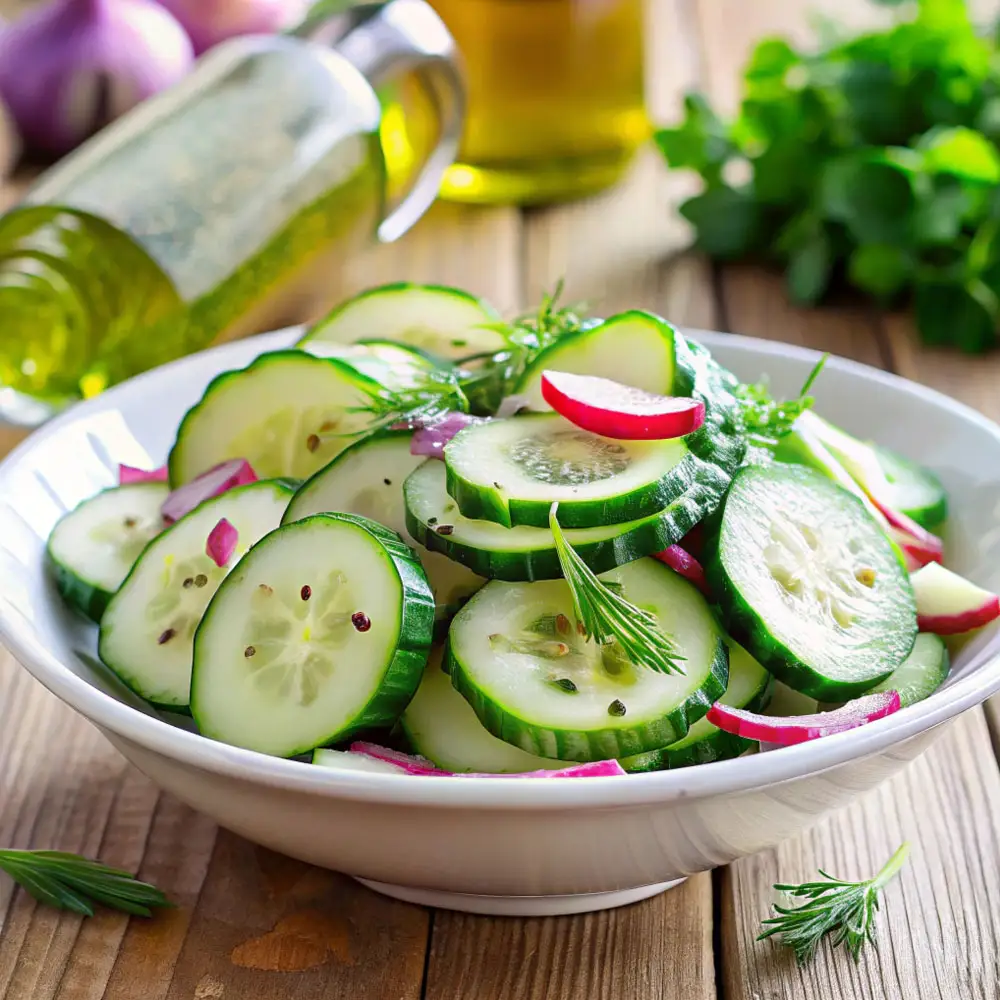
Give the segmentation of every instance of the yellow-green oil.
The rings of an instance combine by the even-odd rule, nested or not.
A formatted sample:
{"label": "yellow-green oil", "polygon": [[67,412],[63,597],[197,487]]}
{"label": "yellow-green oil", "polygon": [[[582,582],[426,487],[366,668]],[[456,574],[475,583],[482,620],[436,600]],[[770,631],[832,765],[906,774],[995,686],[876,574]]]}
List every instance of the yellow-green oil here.
{"label": "yellow-green oil", "polygon": [[468,90],[468,113],[458,161],[447,172],[441,195],[447,199],[477,203],[543,203],[584,196],[614,184],[624,172],[638,146],[648,137],[650,129],[644,103],[643,0],[430,0],[455,37],[464,58]]}

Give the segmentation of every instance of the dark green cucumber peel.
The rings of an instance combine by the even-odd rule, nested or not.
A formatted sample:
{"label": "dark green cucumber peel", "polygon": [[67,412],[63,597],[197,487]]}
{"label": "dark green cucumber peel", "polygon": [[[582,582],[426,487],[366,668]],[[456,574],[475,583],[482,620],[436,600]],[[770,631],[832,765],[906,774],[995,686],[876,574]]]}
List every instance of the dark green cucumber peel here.
{"label": "dark green cucumber peel", "polygon": [[[241,565],[255,553],[277,544],[285,533],[309,530],[313,525],[333,521],[354,525],[374,538],[389,558],[401,584],[401,618],[397,647],[381,678],[379,685],[366,706],[353,716],[351,725],[330,734],[324,739],[291,749],[282,756],[294,757],[312,750],[317,746],[330,746],[354,738],[363,733],[393,727],[416,691],[427,662],[433,640],[435,605],[426,577],[415,553],[398,534],[367,518],[352,514],[329,513],[312,515],[272,531],[251,547],[227,578],[236,582]],[[199,635],[208,628],[217,604],[213,597],[195,635],[195,650],[191,694],[191,710],[203,735],[214,738],[211,723],[199,716],[198,675],[202,658],[198,655]]]}
{"label": "dark green cucumber peel", "polygon": [[[861,695],[890,675],[908,657],[917,635],[915,600],[902,557],[858,498],[816,472],[805,467],[774,463],[768,466],[745,466],[737,474],[721,508],[705,522],[704,567],[718,615],[727,631],[766,669],[790,687],[819,701],[844,701]],[[786,508],[798,489],[807,492],[814,507],[823,507],[821,523],[847,538],[863,533],[863,560],[876,571],[873,591],[881,599],[871,607],[881,612],[876,618],[869,614],[851,624],[851,632],[829,620],[809,622],[784,613],[780,587],[764,563],[766,506],[768,499]],[[746,592],[750,582],[758,582],[767,593],[751,596]],[[775,625],[775,618],[784,615],[785,634]],[[751,526],[757,526],[760,537],[746,537]],[[737,544],[742,534],[748,544]]]}
{"label": "dark green cucumber peel", "polygon": [[[701,349],[694,350],[681,335],[675,334],[675,366],[674,395],[696,398],[705,405],[705,424],[683,440],[689,452],[660,479],[624,495],[587,501],[565,501],[560,506],[560,522],[565,528],[587,527],[628,522],[652,516],[667,507],[676,507],[678,519],[683,517],[682,508],[687,508],[687,521],[694,525],[718,505],[746,452],[746,440],[740,420],[739,405],[731,390],[736,380]],[[447,462],[447,488],[464,516],[493,521],[507,527],[521,525],[547,528],[551,501],[507,498],[499,488],[466,480]],[[548,414],[511,418],[517,420],[551,420]],[[458,434],[455,440],[475,429],[471,428]]]}
{"label": "dark green cucumber peel", "polygon": [[709,673],[702,687],[669,713],[661,718],[638,724],[633,720],[628,721],[628,728],[611,726],[588,731],[569,731],[552,729],[509,715],[501,706],[486,697],[466,676],[461,663],[454,653],[450,637],[441,663],[456,688],[471,705],[483,726],[495,736],[533,755],[555,759],[584,762],[632,756],[676,742],[684,737],[693,724],[705,716],[709,709],[725,690],[728,679],[729,652],[720,637]]}
{"label": "dark green cucumber peel", "polygon": [[[519,582],[562,578],[562,571],[549,529],[524,529],[544,533],[545,547],[529,548],[491,549],[463,542],[459,519],[454,526],[444,521],[431,524],[418,516],[408,501],[406,512],[406,528],[413,538],[430,550],[439,552],[484,577],[512,582]],[[593,571],[599,573],[663,550],[683,538],[700,520],[698,505],[682,499],[649,518],[623,524],[619,533],[595,541],[583,541],[570,535],[568,541]],[[404,484],[404,493],[419,481],[416,477],[426,475],[422,466],[409,476]],[[442,525],[455,530],[443,533],[439,530]]]}
{"label": "dark green cucumber peel", "polygon": [[938,528],[946,521],[948,514],[948,503],[947,494],[939,478],[930,470],[886,448],[875,445],[874,450],[882,470],[889,482],[899,489],[900,511],[930,531]]}
{"label": "dark green cucumber peel", "polygon": [[98,625],[112,597],[113,593],[85,581],[53,557],[50,549],[46,547],[46,564],[58,591],[64,600],[75,610],[94,623]]}

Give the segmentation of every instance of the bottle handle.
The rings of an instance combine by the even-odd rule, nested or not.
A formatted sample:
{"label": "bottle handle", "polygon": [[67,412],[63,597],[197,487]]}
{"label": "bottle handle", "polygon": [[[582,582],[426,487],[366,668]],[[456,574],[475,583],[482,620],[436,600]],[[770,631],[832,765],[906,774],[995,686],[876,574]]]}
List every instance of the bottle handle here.
{"label": "bottle handle", "polygon": [[402,201],[380,222],[376,235],[381,242],[393,242],[405,233],[426,212],[437,196],[445,171],[455,159],[464,121],[466,98],[460,55],[454,40],[438,14],[423,0],[389,0],[374,6],[365,4],[348,10],[349,25],[345,25],[343,16],[325,25],[325,31],[310,32],[313,37],[336,34],[335,50],[355,66],[373,86],[407,71],[417,71],[436,107],[439,121],[439,139]]}

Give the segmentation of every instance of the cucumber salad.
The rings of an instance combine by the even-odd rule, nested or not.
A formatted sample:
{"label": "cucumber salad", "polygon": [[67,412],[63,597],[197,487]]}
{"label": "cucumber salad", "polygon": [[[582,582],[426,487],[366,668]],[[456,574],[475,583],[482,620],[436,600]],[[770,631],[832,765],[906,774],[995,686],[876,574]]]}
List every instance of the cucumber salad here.
{"label": "cucumber salad", "polygon": [[[941,535],[949,504],[940,480],[909,458],[852,436],[816,414],[810,394],[821,361],[796,399],[775,401],[764,384],[746,385],[668,322],[644,310],[591,319],[547,297],[537,312],[505,323],[490,305],[454,288],[397,284],[371,290],[338,307],[290,349],[261,354],[247,368],[221,373],[183,418],[164,468],[120,468],[120,485],[102,491],[61,518],[46,550],[52,577],[65,602],[97,624],[99,657],[132,691],[158,709],[188,715],[205,738],[322,767],[414,775],[584,777],[688,767],[809,740],[863,725],[928,697],[949,674],[947,636],[968,633],[1000,617],[999,598],[944,568]],[[816,705],[811,715],[767,714],[776,685]]]}

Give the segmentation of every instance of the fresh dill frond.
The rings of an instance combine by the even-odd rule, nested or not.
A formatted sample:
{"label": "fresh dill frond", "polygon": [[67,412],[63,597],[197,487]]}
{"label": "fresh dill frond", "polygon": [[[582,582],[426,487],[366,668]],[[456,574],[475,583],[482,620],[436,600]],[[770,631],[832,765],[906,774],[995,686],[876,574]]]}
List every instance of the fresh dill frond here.
{"label": "fresh dill frond", "polygon": [[772,450],[792,429],[795,422],[801,414],[813,407],[815,400],[809,393],[829,357],[825,353],[813,368],[796,398],[783,401],[775,400],[765,382],[738,385],[733,392],[741,405],[744,428],[751,443]]}

